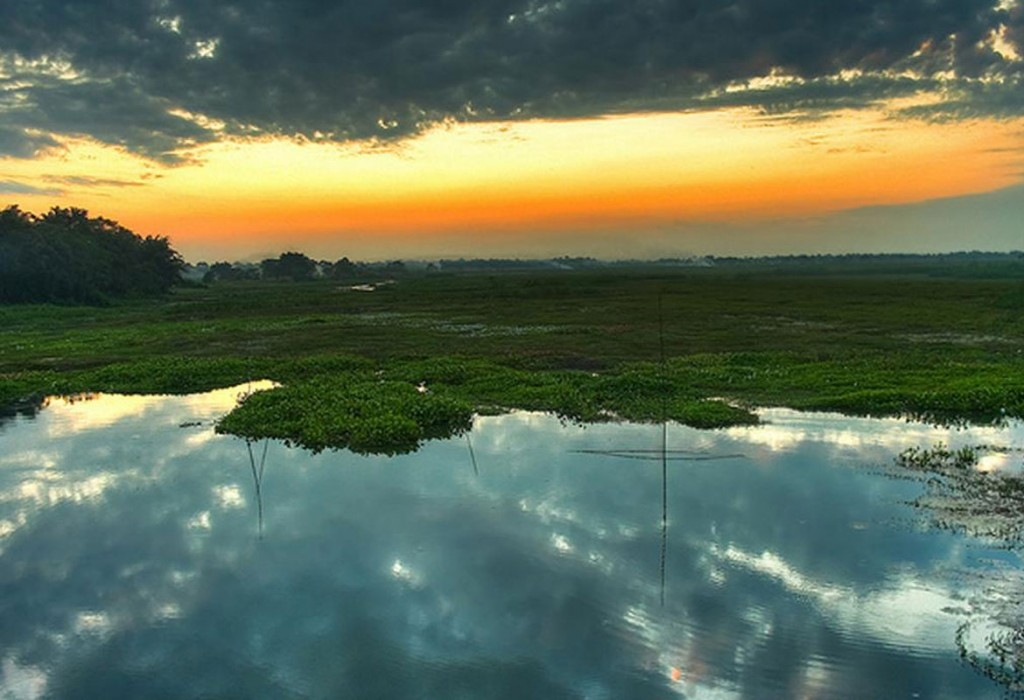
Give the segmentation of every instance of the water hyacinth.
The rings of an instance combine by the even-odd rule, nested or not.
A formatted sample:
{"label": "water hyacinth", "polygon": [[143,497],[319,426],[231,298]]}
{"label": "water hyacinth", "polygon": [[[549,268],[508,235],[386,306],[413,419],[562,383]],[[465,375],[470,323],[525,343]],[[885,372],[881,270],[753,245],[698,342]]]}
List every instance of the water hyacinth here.
{"label": "water hyacinth", "polygon": [[471,427],[472,410],[469,404],[444,395],[420,391],[411,383],[368,378],[365,374],[350,373],[331,377],[319,377],[248,396],[216,425],[218,432],[235,434],[249,438],[274,438],[318,452],[327,449],[348,449],[358,453],[397,454],[415,451],[424,440],[457,434]]}

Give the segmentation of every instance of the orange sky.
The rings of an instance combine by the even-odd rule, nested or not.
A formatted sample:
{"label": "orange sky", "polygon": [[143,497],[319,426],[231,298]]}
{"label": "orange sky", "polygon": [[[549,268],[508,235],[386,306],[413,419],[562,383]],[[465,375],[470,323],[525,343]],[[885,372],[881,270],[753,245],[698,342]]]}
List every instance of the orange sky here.
{"label": "orange sky", "polygon": [[[346,255],[357,258],[551,254],[629,255],[629,232],[668,226],[753,223],[827,216],[866,206],[898,205],[993,191],[1021,183],[1024,119],[932,122],[887,118],[887,107],[835,113],[824,119],[770,119],[752,110],[637,115],[573,121],[548,121],[448,126],[391,147],[321,145],[288,141],[224,142],[193,151],[193,163],[167,168],[114,149],[79,140],[49,158],[4,162],[6,177],[53,185],[54,194],[16,197],[23,209],[40,212],[53,205],[75,205],[118,221],[139,233],[167,235],[188,260],[239,259],[296,250],[331,259]],[[693,253],[715,252],[712,240],[682,238],[675,243]],[[586,246],[586,237],[616,231],[621,254],[610,245]],[[479,250],[482,234],[495,245],[492,251]],[[565,248],[574,235],[581,245]]]}

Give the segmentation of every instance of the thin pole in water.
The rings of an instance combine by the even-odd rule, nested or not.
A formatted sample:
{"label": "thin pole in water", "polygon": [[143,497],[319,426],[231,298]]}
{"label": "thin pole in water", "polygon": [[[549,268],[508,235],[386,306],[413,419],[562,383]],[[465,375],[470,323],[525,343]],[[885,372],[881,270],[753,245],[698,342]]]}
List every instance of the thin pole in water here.
{"label": "thin pole in water", "polygon": [[660,603],[663,608],[665,604],[667,537],[667,387],[665,368],[666,364],[664,334],[663,297],[659,291],[658,300],[659,353],[659,371],[660,377],[662,425],[661,438],[662,496],[662,521],[660,561]]}
{"label": "thin pole in water", "polygon": [[661,456],[662,478],[662,522],[660,564],[660,598],[661,606],[664,607],[665,601],[666,563],[667,539],[667,453],[666,449],[667,435],[667,424],[664,420],[662,423],[662,451]]}

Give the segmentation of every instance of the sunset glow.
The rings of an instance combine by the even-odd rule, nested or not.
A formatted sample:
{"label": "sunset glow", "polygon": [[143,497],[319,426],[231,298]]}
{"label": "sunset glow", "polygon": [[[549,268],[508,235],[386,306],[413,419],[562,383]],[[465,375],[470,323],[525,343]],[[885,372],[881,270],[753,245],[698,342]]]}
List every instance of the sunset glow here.
{"label": "sunset glow", "polygon": [[[350,147],[277,140],[223,143],[197,150],[191,163],[161,170],[120,151],[87,143],[74,144],[56,157],[24,162],[16,176],[46,182],[60,174],[69,185],[60,193],[21,197],[24,208],[41,211],[64,202],[105,214],[137,230],[165,234],[191,258],[233,249],[250,254],[287,248],[292,242],[340,256],[353,246],[363,255],[386,255],[384,247],[429,249],[429,243],[468,233],[518,233],[526,253],[534,230],[541,239],[552,230],[622,229],[666,223],[715,222],[818,216],[856,207],[901,204],[989,191],[1014,185],[1020,178],[1024,125],[1021,121],[937,123],[886,120],[882,111],[837,114],[819,121],[772,120],[743,109],[702,113],[632,116],[573,122],[538,122],[444,127],[396,147]],[[138,184],[129,188],[102,185],[133,178]],[[439,250],[443,254],[469,254],[473,251]]]}
{"label": "sunset glow", "polygon": [[[662,232],[650,254],[715,253],[745,245],[723,245],[732,227],[748,231],[762,222],[769,229],[817,221],[822,240],[830,235],[830,218],[872,207],[903,207],[1019,188],[1024,170],[1024,118],[1014,110],[997,113],[979,105],[958,113],[962,99],[1016,88],[1021,62],[1014,25],[1022,15],[1016,3],[999,3],[988,40],[977,46],[992,66],[980,79],[926,63],[943,54],[941,45],[928,38],[896,68],[870,73],[859,67],[814,77],[776,67],[746,76],[740,70],[675,109],[656,108],[657,100],[632,110],[594,92],[594,106],[571,116],[482,115],[474,100],[466,99],[460,112],[408,124],[384,105],[340,102],[316,106],[329,95],[309,93],[307,99],[274,105],[293,127],[268,117],[244,117],[245,99],[271,100],[275,85],[235,95],[235,103],[201,109],[185,98],[152,94],[137,109],[152,125],[111,114],[99,120],[107,105],[76,102],[59,108],[83,111],[57,130],[58,108],[50,116],[24,111],[23,103],[76,89],[102,91],[108,87],[72,61],[0,53],[0,112],[27,116],[14,144],[28,152],[0,157],[0,197],[37,213],[56,205],[82,207],[143,233],[165,235],[189,258],[250,258],[294,248],[328,258],[347,255],[364,258],[555,254],[615,256],[651,242],[650,231]],[[162,17],[144,29],[168,41],[185,41],[182,70],[240,60],[221,39],[186,39],[187,17]],[[949,240],[929,242],[927,232],[891,229],[892,250],[940,250]],[[507,15],[502,32],[541,31],[541,24],[558,18],[531,6],[532,10]],[[1012,248],[1017,232],[981,228],[983,248]],[[758,252],[793,251],[794,240],[773,235]],[[345,114],[368,131],[339,137]],[[879,96],[865,100],[863,85],[878,83]],[[295,87],[298,73],[281,77],[280,89]],[[196,85],[214,77],[195,72]],[[210,89],[231,89],[231,84],[210,83]],[[824,91],[838,98],[803,97]],[[862,249],[852,238],[845,248]]]}

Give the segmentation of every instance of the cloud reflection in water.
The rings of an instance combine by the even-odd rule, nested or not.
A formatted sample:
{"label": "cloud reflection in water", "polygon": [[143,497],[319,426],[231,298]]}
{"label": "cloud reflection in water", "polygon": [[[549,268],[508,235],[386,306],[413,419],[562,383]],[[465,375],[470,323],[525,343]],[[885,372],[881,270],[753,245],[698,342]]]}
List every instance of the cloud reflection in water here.
{"label": "cloud reflection in water", "polygon": [[[203,397],[163,397],[145,402],[138,416],[107,396],[65,410],[56,405],[7,427],[0,465],[0,694],[16,697],[255,697],[531,697],[867,697],[919,693],[923,697],[998,697],[997,690],[958,664],[953,639],[963,598],[953,575],[973,554],[956,538],[901,527],[915,484],[883,479],[871,467],[891,459],[906,441],[993,441],[993,434],[950,433],[902,423],[776,412],[769,427],[705,432],[670,425],[667,438],[671,448],[748,457],[670,464],[664,608],[660,603],[661,473],[657,462],[610,459],[592,451],[658,449],[661,426],[621,425],[568,426],[536,413],[477,418],[470,455],[464,439],[432,443],[419,453],[391,459],[330,452],[314,456],[271,444],[264,493],[264,539],[257,538],[255,494],[244,440],[212,434],[211,421],[232,406],[232,390]],[[1019,425],[994,437],[1020,442]],[[105,419],[79,417],[93,406]]]}

